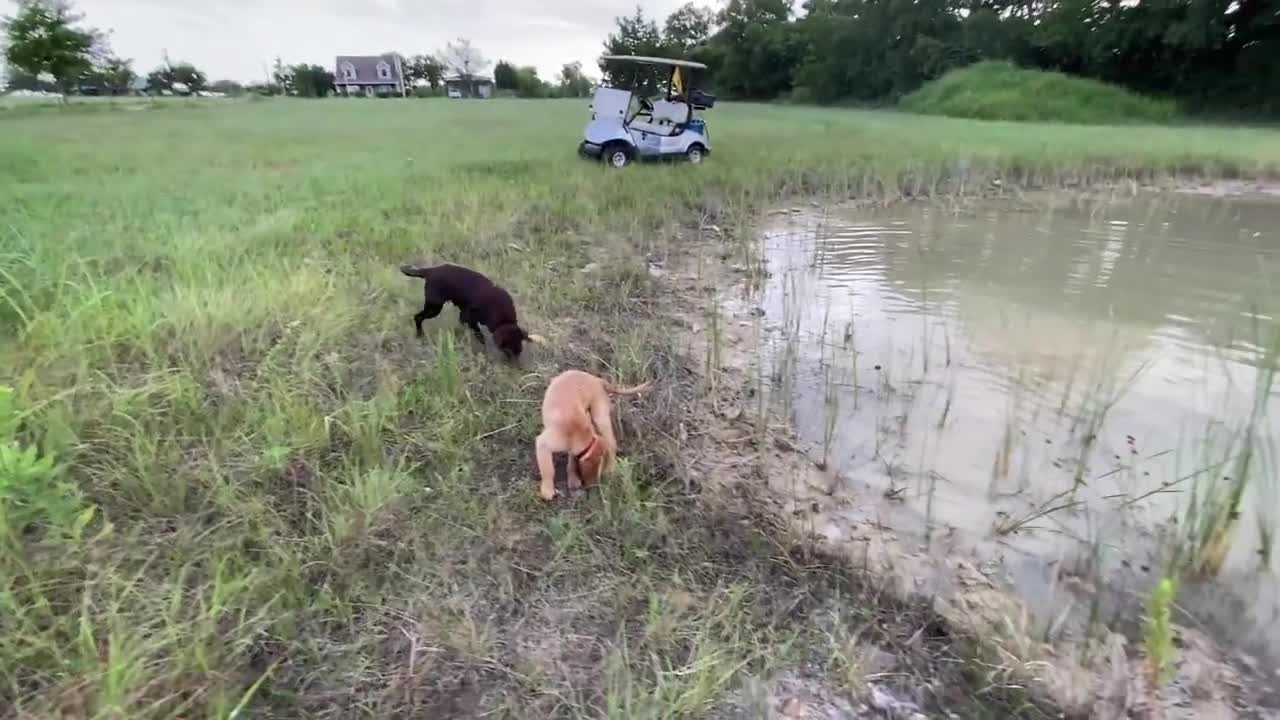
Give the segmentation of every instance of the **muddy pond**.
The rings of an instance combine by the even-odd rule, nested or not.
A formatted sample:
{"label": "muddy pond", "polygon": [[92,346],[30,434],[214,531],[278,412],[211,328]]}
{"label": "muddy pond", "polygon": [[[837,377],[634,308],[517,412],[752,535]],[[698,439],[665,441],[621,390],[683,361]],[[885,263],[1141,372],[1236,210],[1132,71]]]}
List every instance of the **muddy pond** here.
{"label": "muddy pond", "polygon": [[[735,300],[759,308],[760,369],[773,408],[791,419],[805,452],[833,478],[830,495],[849,497],[848,523],[873,519],[942,553],[965,553],[1025,598],[1047,621],[1069,611],[1098,614],[1101,601],[1130,616],[1173,562],[1199,564],[1198,577],[1184,580],[1178,600],[1183,617],[1274,667],[1280,652],[1280,599],[1274,531],[1280,523],[1280,481],[1275,453],[1280,421],[1266,404],[1280,388],[1269,383],[1280,335],[1280,203],[1274,198],[1165,195],[957,208],[907,204],[884,210],[805,206],[775,211],[762,222],[760,260],[766,272],[760,285]],[[838,512],[820,531],[837,543],[843,535]]]}

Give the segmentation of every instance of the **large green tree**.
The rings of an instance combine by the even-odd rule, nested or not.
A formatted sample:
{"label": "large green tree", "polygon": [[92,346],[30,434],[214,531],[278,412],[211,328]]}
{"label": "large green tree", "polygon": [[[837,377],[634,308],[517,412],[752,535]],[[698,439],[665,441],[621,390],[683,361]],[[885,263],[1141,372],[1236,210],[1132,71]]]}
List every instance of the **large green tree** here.
{"label": "large green tree", "polygon": [[583,74],[581,63],[576,61],[564,65],[560,71],[558,93],[562,97],[572,97],[577,98],[590,96],[593,82]]}
{"label": "large green tree", "polygon": [[127,93],[136,75],[132,68],[132,60],[123,59],[109,53],[103,53],[80,78],[80,88],[92,87],[103,93],[117,95]]}
{"label": "large green tree", "polygon": [[[615,18],[616,31],[609,35],[604,44],[604,55],[661,56],[665,54],[665,46],[661,32],[654,20],[646,16],[638,5],[633,15]],[[606,80],[612,83],[625,83],[636,82],[646,94],[658,86],[658,74],[650,67],[601,59],[600,68]]]}
{"label": "large green tree", "polygon": [[427,83],[433,91],[438,88],[441,82],[445,69],[442,63],[434,56],[418,54],[405,59],[402,64],[405,78],[411,86],[421,81]]}
{"label": "large green tree", "polygon": [[133,69],[131,60],[110,56],[98,66],[106,88],[113,93],[120,94],[128,92],[137,75]]}
{"label": "large green tree", "polygon": [[668,52],[682,56],[686,56],[707,39],[715,20],[715,13],[708,8],[691,3],[687,3],[668,15],[665,21],[662,33],[663,44]]}
{"label": "large green tree", "polygon": [[4,58],[7,64],[21,73],[36,78],[49,77],[65,95],[93,66],[93,50],[99,35],[95,30],[79,26],[83,17],[74,11],[70,3],[63,0],[18,0],[17,13],[4,18],[3,27],[5,39]]}
{"label": "large green tree", "polygon": [[814,100],[831,100],[846,98],[873,100],[899,96],[950,69],[971,62],[982,57],[959,42],[961,17],[950,10],[946,0],[836,0],[825,5],[821,15],[812,15],[799,23],[805,50],[804,58],[794,72],[796,83]]}
{"label": "large green tree", "polygon": [[754,99],[771,99],[791,90],[793,70],[803,53],[800,37],[791,21],[792,7],[789,0],[730,0],[721,11],[718,18],[721,28],[709,42],[718,49],[715,77],[718,85],[725,92],[735,96]]}
{"label": "large green tree", "polygon": [[547,96],[549,89],[546,83],[539,78],[537,69],[533,66],[522,66],[516,70],[516,92],[519,97],[526,98],[539,98]]}
{"label": "large green tree", "polygon": [[333,73],[322,66],[311,64],[298,64],[289,67],[289,75],[291,80],[292,94],[302,97],[310,97],[315,98],[326,97],[335,90],[335,77]]}
{"label": "large green tree", "polygon": [[205,74],[189,63],[181,62],[174,64],[167,64],[149,73],[147,77],[148,90],[155,91],[173,90],[177,84],[185,85],[190,92],[198,92],[205,89],[207,82]]}
{"label": "large green tree", "polygon": [[499,60],[495,66],[493,74],[494,84],[497,89],[504,90],[516,90],[518,87],[519,80],[517,67],[512,63],[505,60]]}
{"label": "large green tree", "polygon": [[[661,28],[640,11],[616,19],[616,30],[605,39],[607,54],[681,54],[710,64],[713,89],[730,97],[770,99],[791,91],[813,100],[890,100],[949,70],[980,60],[992,59],[1097,78],[1150,93],[1174,96],[1191,104],[1232,110],[1246,107],[1280,113],[1280,0],[804,0],[801,13],[793,13],[790,0],[728,0],[703,35],[705,12],[688,4],[672,14]],[[632,68],[604,65],[607,80],[629,79]]]}

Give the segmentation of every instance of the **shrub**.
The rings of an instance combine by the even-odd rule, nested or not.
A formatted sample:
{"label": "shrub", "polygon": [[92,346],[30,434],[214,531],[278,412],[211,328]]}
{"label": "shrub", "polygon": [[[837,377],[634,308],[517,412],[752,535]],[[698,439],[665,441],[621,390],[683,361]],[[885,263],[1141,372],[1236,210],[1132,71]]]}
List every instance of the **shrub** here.
{"label": "shrub", "polygon": [[56,464],[53,454],[43,454],[33,445],[23,445],[17,437],[22,417],[18,410],[14,389],[0,385],[0,546],[11,543],[16,544],[27,534],[42,529],[50,536],[77,535],[92,518],[92,508],[86,509],[78,490],[73,483],[61,479],[63,469]]}

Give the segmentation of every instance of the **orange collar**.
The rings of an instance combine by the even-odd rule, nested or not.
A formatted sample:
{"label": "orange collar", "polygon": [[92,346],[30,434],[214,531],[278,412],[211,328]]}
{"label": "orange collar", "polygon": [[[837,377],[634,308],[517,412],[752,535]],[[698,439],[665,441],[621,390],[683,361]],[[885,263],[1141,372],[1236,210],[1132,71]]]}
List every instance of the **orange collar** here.
{"label": "orange collar", "polygon": [[598,444],[599,436],[593,435],[591,441],[586,448],[584,448],[581,452],[577,453],[576,458],[580,460],[592,452]]}

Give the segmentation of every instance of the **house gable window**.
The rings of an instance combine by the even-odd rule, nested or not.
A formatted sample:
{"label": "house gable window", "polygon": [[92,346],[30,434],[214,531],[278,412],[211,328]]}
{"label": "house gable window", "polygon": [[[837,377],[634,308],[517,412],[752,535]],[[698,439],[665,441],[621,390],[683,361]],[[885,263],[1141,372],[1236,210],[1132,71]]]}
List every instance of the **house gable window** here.
{"label": "house gable window", "polygon": [[379,78],[385,80],[391,80],[391,67],[386,61],[380,61],[377,66],[377,73]]}
{"label": "house gable window", "polygon": [[349,62],[344,62],[341,69],[344,81],[355,81],[357,77],[355,68],[353,64]]}

